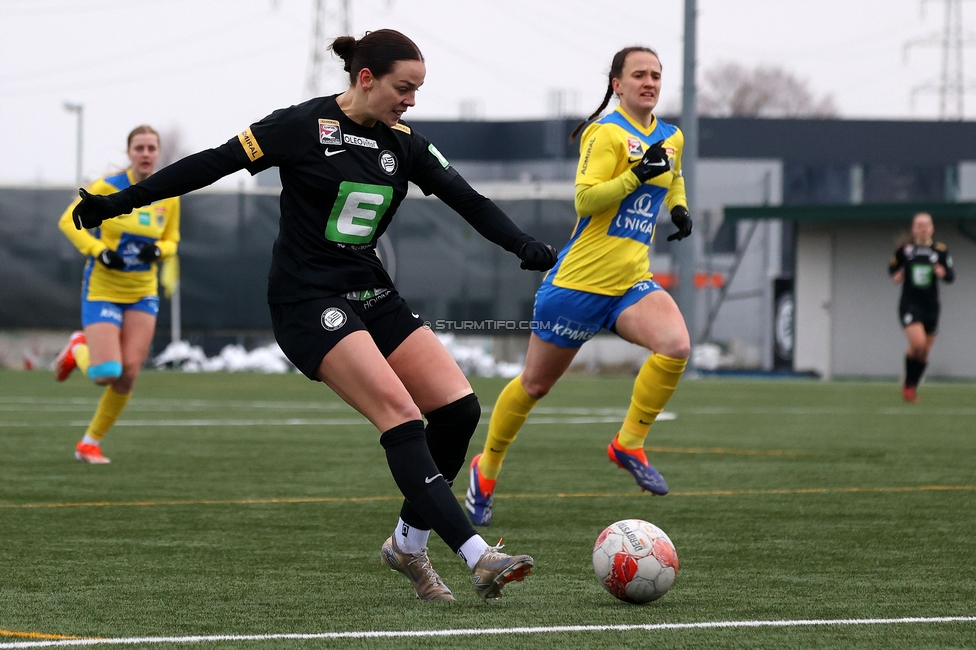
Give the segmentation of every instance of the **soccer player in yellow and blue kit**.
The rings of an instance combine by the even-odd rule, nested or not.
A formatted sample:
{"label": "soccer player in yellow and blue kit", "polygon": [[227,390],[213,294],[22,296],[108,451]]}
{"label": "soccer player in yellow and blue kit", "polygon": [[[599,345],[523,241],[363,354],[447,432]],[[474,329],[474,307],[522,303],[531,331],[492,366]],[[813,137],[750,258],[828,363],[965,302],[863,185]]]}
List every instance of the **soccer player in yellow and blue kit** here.
{"label": "soccer player in yellow and blue kit", "polygon": [[[80,252],[88,257],[83,273],[82,292],[82,330],[74,333],[55,361],[54,368],[57,381],[64,381],[76,367],[92,381],[106,388],[83,438],[76,444],[76,460],[96,464],[111,462],[101,453],[100,442],[127,404],[140,369],[147,358],[154,333],[159,305],[158,288],[158,262],[175,257],[179,240],[180,203],[177,197],[162,200],[105,223],[92,231],[75,229],[71,212],[80,199],[73,202],[59,219],[59,227]],[[125,172],[95,180],[87,189],[94,194],[113,194],[143,180],[154,172],[159,153],[159,135],[150,126],[142,125],[128,135],[127,152],[131,165]]]}
{"label": "soccer player in yellow and blue kit", "polygon": [[[668,240],[685,239],[693,231],[681,171],[683,135],[677,127],[660,121],[652,114],[660,96],[662,67],[654,50],[631,46],[616,53],[611,65],[608,88],[602,105],[573,132],[573,139],[583,127],[576,181],[577,223],[572,235],[537,292],[525,369],[502,390],[493,410],[484,450],[471,461],[466,508],[474,524],[487,525],[491,521],[494,491],[505,455],[532,408],[548,393],[569,366],[582,344],[603,328],[652,351],[637,375],[628,414],[607,450],[611,461],[630,472],[642,489],[661,495],[668,493],[667,483],[648,461],[643,446],[651,425],[670,398],[685,368],[691,347],[686,324],[675,302],[653,278],[649,270],[649,248],[658,226],[657,213],[665,203],[678,230]],[[604,117],[596,120],[615,93],[621,105]]]}

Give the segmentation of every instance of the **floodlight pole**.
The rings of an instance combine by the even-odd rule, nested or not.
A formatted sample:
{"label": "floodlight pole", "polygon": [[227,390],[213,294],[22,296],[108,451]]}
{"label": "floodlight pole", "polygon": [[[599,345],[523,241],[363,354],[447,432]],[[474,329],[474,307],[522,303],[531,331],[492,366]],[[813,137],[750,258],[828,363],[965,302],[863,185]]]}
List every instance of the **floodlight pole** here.
{"label": "floodlight pole", "polygon": [[171,343],[182,341],[181,324],[181,304],[180,281],[177,277],[171,298],[171,321],[170,325],[171,335]]}
{"label": "floodlight pole", "polygon": [[[696,183],[699,142],[699,135],[696,99],[696,27],[697,12],[696,0],[685,0],[684,23],[683,76],[682,111],[680,124],[684,137],[684,146],[681,162],[689,210],[693,220],[700,220],[700,214],[696,209]],[[696,229],[690,237],[675,243],[673,257],[678,266],[677,303],[684,317],[692,342],[696,341],[697,331],[695,274],[697,265],[696,244],[700,230]]]}
{"label": "floodlight pole", "polygon": [[83,169],[83,121],[84,105],[80,102],[66,100],[62,106],[68,111],[76,114],[76,184],[80,185],[82,183]]}

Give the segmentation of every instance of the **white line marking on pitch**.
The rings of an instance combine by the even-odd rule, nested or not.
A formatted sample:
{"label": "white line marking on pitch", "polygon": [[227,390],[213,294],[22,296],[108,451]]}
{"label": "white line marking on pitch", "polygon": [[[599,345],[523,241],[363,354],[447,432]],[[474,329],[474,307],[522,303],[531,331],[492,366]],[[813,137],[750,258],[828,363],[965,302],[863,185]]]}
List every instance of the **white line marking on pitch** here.
{"label": "white line marking on pitch", "polygon": [[670,623],[635,625],[589,625],[476,629],[337,632],[312,634],[220,635],[172,637],[146,637],[52,640],[0,643],[0,648],[16,648],[183,643],[197,643],[237,641],[293,640],[391,638],[456,637],[490,634],[496,635],[561,633],[675,630],[688,629],[790,627],[813,626],[833,626],[923,624],[966,622],[976,622],[976,616],[924,618],[920,617],[863,619],[744,621],[723,621],[688,623]]}
{"label": "white line marking on pitch", "polygon": [[[197,419],[175,420],[120,420],[113,425],[119,427],[186,427],[209,426],[342,426],[359,425],[370,426],[365,418],[355,418],[322,418],[318,419],[302,418],[268,419]],[[620,423],[622,416],[600,416],[586,417],[555,417],[529,418],[525,424],[531,425],[544,424],[561,424],[568,425],[579,424]],[[88,427],[89,421],[74,420],[66,423],[45,422],[41,423],[17,422],[0,422],[0,426],[13,427],[60,427],[64,426],[79,427]],[[667,421],[676,419],[676,414],[668,412],[663,412],[657,417],[657,421]],[[483,420],[480,424],[486,426],[487,422]]]}

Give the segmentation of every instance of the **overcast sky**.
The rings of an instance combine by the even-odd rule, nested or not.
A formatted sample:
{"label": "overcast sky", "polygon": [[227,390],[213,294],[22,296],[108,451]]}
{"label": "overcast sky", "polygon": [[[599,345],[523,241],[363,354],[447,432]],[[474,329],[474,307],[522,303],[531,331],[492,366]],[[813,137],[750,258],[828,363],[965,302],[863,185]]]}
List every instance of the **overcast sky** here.
{"label": "overcast sky", "polygon": [[[66,99],[84,104],[84,175],[88,180],[125,166],[125,135],[136,125],[147,122],[165,133],[178,130],[187,153],[220,144],[274,109],[307,99],[306,82],[310,67],[314,0],[0,0],[0,184],[74,184],[76,117],[62,107]],[[658,50],[665,70],[661,107],[680,106],[684,0],[348,0],[352,35],[386,27],[400,29],[418,43],[427,61],[427,79],[406,119],[458,119],[464,109],[484,119],[542,119],[549,116],[552,91],[562,91],[576,114],[590,114],[602,100],[612,53],[627,45],[645,44]],[[699,0],[698,59],[700,71],[724,62],[780,66],[806,80],[817,97],[832,94],[843,118],[938,119],[938,95],[911,91],[940,79],[942,54],[939,45],[914,47],[905,61],[907,43],[942,35],[945,0]],[[330,94],[344,89],[340,65],[327,54],[319,94]],[[976,2],[963,3],[965,33],[976,33]],[[967,76],[976,80],[975,46],[964,53]],[[967,97],[966,119],[976,117],[976,94]],[[334,37],[340,25],[335,14],[327,26]],[[337,9],[341,0],[323,0],[329,8]]]}

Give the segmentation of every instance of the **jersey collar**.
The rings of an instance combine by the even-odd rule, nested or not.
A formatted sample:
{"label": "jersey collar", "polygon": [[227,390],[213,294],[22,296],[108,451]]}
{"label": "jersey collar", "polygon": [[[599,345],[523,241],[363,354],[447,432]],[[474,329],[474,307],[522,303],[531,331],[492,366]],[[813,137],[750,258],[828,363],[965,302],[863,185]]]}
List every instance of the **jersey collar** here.
{"label": "jersey collar", "polygon": [[649,136],[657,127],[657,117],[652,113],[652,120],[649,126],[645,128],[631,117],[621,106],[617,106],[615,112],[619,113],[632,127],[645,136]]}

